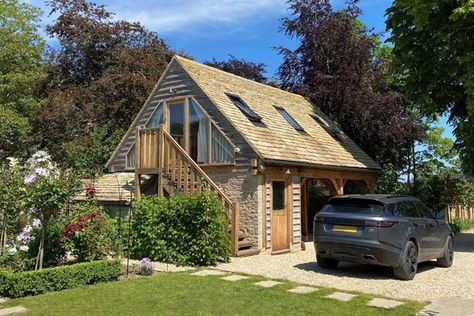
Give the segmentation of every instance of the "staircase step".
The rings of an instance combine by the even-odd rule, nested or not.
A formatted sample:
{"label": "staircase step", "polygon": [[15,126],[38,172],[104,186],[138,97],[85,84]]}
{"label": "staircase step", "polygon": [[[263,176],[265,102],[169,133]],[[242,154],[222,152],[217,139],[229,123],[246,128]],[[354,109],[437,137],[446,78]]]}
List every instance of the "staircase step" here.
{"label": "staircase step", "polygon": [[256,255],[260,253],[260,250],[256,248],[251,248],[249,249],[243,250],[239,250],[237,253],[237,257],[241,257],[248,256]]}

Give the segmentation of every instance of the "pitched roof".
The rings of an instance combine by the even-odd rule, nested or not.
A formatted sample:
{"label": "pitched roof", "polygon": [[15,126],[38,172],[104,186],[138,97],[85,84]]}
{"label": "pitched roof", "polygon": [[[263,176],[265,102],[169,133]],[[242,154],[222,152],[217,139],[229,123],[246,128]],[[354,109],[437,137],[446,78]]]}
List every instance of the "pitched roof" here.
{"label": "pitched roof", "polygon": [[[285,162],[333,167],[372,169],[379,170],[379,166],[318,109],[302,96],[284,91],[270,86],[252,81],[181,57],[176,55],[175,59],[191,77],[262,158],[268,161]],[[227,94],[237,95],[257,114],[262,117],[263,125],[249,120],[233,103],[229,98]],[[275,106],[285,109],[305,131],[303,132],[295,130],[277,110]],[[315,114],[324,121],[317,123],[311,114]],[[324,122],[328,124],[327,128],[323,128]],[[331,130],[336,132],[331,135]]]}
{"label": "pitched roof", "polygon": [[96,179],[87,179],[81,180],[81,186],[82,190],[74,197],[74,201],[84,201],[88,198],[85,193],[85,189],[92,187],[96,190],[95,197],[98,201],[114,203],[124,203],[129,202],[133,199],[134,193],[135,174],[124,172],[122,173],[116,173],[106,174]]}

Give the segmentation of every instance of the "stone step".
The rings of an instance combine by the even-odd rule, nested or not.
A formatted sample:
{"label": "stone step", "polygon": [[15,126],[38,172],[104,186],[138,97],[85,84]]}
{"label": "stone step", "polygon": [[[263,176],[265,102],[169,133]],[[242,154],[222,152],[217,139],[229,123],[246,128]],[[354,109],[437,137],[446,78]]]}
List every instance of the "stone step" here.
{"label": "stone step", "polygon": [[241,257],[248,256],[256,255],[260,253],[260,250],[256,248],[249,248],[251,249],[239,250],[237,253],[237,257]]}

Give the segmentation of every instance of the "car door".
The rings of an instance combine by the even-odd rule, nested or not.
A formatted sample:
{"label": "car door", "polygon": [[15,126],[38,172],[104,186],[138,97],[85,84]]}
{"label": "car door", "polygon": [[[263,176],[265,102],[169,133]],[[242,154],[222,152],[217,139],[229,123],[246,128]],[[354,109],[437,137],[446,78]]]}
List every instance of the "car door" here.
{"label": "car door", "polygon": [[416,206],[412,200],[406,200],[399,202],[398,209],[402,216],[406,218],[409,224],[408,231],[409,229],[409,235],[413,236],[417,239],[419,248],[419,256],[421,260],[426,260],[429,256],[430,251],[429,244],[430,237],[428,231],[426,231],[425,227],[427,224],[421,213]]}
{"label": "car door", "polygon": [[434,259],[442,252],[446,238],[445,234],[439,222],[435,219],[433,215],[433,211],[420,201],[416,201],[415,203],[418,208],[422,214],[425,221],[426,222],[425,229],[429,235],[428,246],[430,250],[430,254]]}

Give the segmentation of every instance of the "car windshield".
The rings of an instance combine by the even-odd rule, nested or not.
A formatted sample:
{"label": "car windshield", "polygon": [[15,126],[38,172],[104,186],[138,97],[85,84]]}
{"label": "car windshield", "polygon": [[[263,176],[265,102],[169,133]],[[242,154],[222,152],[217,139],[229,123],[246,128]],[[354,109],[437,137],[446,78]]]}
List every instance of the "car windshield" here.
{"label": "car windshield", "polygon": [[335,199],[335,200],[329,202],[321,211],[333,213],[345,213],[367,215],[373,215],[380,216],[384,214],[384,206],[376,201],[352,200]]}

